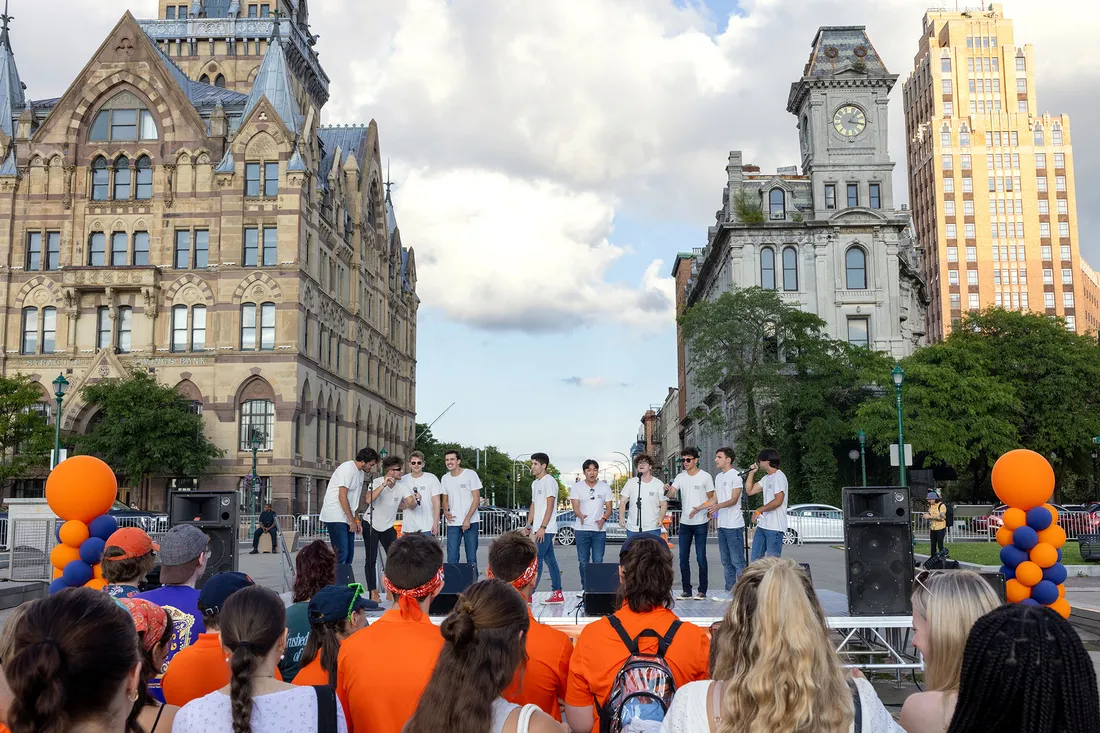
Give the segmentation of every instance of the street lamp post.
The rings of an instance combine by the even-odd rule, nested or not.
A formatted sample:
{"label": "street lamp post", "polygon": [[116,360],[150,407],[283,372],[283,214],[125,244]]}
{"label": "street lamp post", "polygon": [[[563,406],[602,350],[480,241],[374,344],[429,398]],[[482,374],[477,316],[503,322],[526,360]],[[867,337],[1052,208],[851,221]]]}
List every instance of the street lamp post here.
{"label": "street lamp post", "polygon": [[1097,469],[1098,459],[1100,455],[1095,448],[1091,453],[1091,456],[1093,464],[1093,468],[1092,485],[1094,497],[1094,501],[1100,501],[1097,497],[1099,495],[1097,489]]}
{"label": "street lamp post", "polygon": [[51,471],[60,461],[60,455],[61,447],[60,440],[61,412],[62,400],[70,382],[60,372],[59,375],[52,383],[55,388],[55,396],[57,404],[57,408],[55,414],[55,441],[54,452],[51,462]]}
{"label": "street lamp post", "polygon": [[891,374],[895,388],[898,425],[898,456],[900,483],[903,487],[907,485],[905,458],[905,448],[903,428],[902,397],[902,387],[904,380],[904,372],[900,364],[896,364]]}
{"label": "street lamp post", "polygon": [[865,432],[861,429],[858,434],[858,439],[860,447],[859,451],[860,453],[861,470],[862,476],[862,486],[867,487],[867,481],[865,455],[865,444],[866,436]]}
{"label": "street lamp post", "polygon": [[258,452],[261,442],[261,431],[254,426],[250,426],[250,440],[252,455],[252,467],[250,487],[250,536],[254,535],[256,527],[256,498],[258,486],[258,476],[257,472]]}

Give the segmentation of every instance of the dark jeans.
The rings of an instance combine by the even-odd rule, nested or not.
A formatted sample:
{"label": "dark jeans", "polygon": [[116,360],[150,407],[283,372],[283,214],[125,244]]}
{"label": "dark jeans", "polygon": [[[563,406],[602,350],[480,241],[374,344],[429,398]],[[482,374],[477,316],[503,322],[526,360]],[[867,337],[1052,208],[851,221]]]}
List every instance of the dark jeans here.
{"label": "dark jeans", "polygon": [[477,567],[477,555],[479,531],[480,524],[474,521],[466,531],[460,526],[447,525],[447,563],[456,564],[460,562],[460,548],[464,546],[467,563],[473,564],[475,568],[475,580],[478,576]]}
{"label": "dark jeans", "polygon": [[936,553],[944,548],[944,542],[946,534],[946,528],[942,529],[936,530],[930,530],[930,542],[931,546],[930,551],[932,555],[935,555]]}
{"label": "dark jeans", "polygon": [[588,562],[603,563],[606,543],[606,533],[602,531],[584,530],[577,530],[575,533],[578,556],[579,570],[582,590],[586,590],[586,566]]}
{"label": "dark jeans", "polygon": [[718,527],[718,540],[721,559],[723,566],[725,586],[725,591],[731,591],[745,568],[744,527],[734,528],[724,528]]}
{"label": "dark jeans", "polygon": [[555,592],[562,590],[562,584],[560,571],[554,550],[554,534],[546,533],[542,541],[537,543],[538,547],[538,559],[539,561],[535,588],[536,590],[541,579],[544,566],[548,568],[551,581],[551,590]]}
{"label": "dark jeans", "polygon": [[261,527],[257,527],[253,540],[253,551],[258,551],[258,542],[265,531],[271,533],[272,549],[273,554],[278,552],[277,535],[278,530],[277,525],[273,525],[271,528],[266,530]]}
{"label": "dark jeans", "polygon": [[397,537],[397,530],[393,527],[380,531],[376,530],[368,524],[365,528],[366,557],[365,568],[368,592],[377,590],[377,572],[376,574],[379,542],[387,553]]}
{"label": "dark jeans", "polygon": [[708,588],[708,565],[706,553],[706,547],[708,524],[689,525],[681,523],[679,529],[680,569],[683,590],[686,595],[691,595],[692,589],[689,555],[693,541],[695,545],[695,552],[700,575],[699,584],[699,594],[706,595]]}
{"label": "dark jeans", "polygon": [[330,539],[331,546],[336,556],[336,564],[350,564],[353,558],[355,535],[354,529],[344,522],[327,522],[326,526]]}

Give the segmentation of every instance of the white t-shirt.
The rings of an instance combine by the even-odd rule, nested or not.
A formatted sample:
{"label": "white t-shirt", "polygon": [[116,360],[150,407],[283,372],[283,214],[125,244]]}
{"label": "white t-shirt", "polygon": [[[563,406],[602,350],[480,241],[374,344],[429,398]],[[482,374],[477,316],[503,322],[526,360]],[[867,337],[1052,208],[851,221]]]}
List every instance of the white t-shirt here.
{"label": "white t-shirt", "polygon": [[570,500],[579,500],[580,512],[587,518],[582,522],[579,517],[575,520],[574,529],[580,531],[606,531],[606,524],[603,530],[595,523],[606,514],[606,503],[613,500],[611,488],[605,481],[599,480],[593,488],[583,480],[575,483],[570,492]]}
{"label": "white t-shirt", "polygon": [[681,509],[680,524],[693,525],[707,524],[709,518],[708,513],[705,509],[696,513],[694,517],[689,516],[693,509],[707,502],[708,498],[707,494],[714,491],[714,486],[712,478],[706,471],[700,470],[693,476],[689,475],[685,470],[677,475],[672,484],[679,492],[681,503]]}
{"label": "white t-shirt", "polygon": [[[412,495],[412,489],[400,479],[392,487],[384,490],[377,496],[374,504],[372,517],[369,503],[362,515],[364,522],[369,523],[373,529],[379,532],[383,532],[393,527],[395,523],[400,504],[406,497]],[[371,488],[372,492],[384,484],[386,478],[378,477],[372,483]]]}
{"label": "white t-shirt", "polygon": [[[312,687],[306,686],[254,697],[252,703],[251,728],[254,733],[309,733],[317,731],[317,719],[318,715],[316,693]],[[231,698],[219,690],[185,704],[176,714],[172,728],[173,733],[232,733]],[[337,699],[337,733],[347,733],[347,723],[339,699]]]}
{"label": "white t-shirt", "polygon": [[787,510],[789,495],[787,478],[781,470],[777,470],[774,474],[766,475],[761,481],[763,488],[763,500],[765,504],[771,502],[777,493],[783,493],[782,505],[773,510],[762,513],[757,523],[758,528],[784,532],[788,529]]}
{"label": "white t-shirt", "polygon": [[648,483],[641,481],[640,477],[632,477],[627,482],[622,491],[621,496],[627,500],[627,516],[625,530],[634,532],[638,531],[639,524],[637,515],[638,507],[639,485],[641,492],[641,531],[649,531],[661,528],[661,503],[665,500],[664,483],[658,479],[652,477]]}
{"label": "white t-shirt", "polygon": [[[449,472],[441,478],[442,491],[447,495],[449,510],[455,519],[446,521],[448,526],[462,526],[466,516],[472,505],[472,492],[482,490],[482,484],[478,475],[475,471],[463,468],[458,476],[454,476]],[[478,523],[480,518],[478,513],[474,512],[471,518],[471,523]]]}
{"label": "white t-shirt", "polygon": [[418,478],[413,477],[411,473],[403,475],[402,480],[414,494],[418,494],[421,500],[418,506],[405,510],[403,514],[403,533],[431,531],[433,523],[433,515],[432,498],[438,496],[443,492],[439,479],[431,473],[425,472]]}
{"label": "white t-shirt", "polygon": [[[743,483],[737,471],[731,468],[728,472],[718,472],[714,478],[715,497],[718,503],[728,501],[732,498],[734,490],[740,491],[743,487]],[[742,507],[743,492],[738,495],[736,505],[719,509],[717,516],[717,527],[727,529],[740,528],[745,526],[744,517]]]}
{"label": "white t-shirt", "polygon": [[532,502],[534,506],[534,513],[527,522],[533,527],[533,531],[537,531],[545,522],[545,516],[548,500],[553,498],[553,504],[550,510],[550,519],[547,525],[546,534],[554,534],[558,531],[557,516],[557,501],[559,485],[556,479],[548,474],[532,482]]}
{"label": "white t-shirt", "polygon": [[350,508],[353,514],[358,511],[364,480],[364,473],[356,467],[355,461],[347,461],[339,465],[329,480],[319,517],[321,522],[348,522],[339,500],[339,489],[342,485],[348,489],[347,495]]}

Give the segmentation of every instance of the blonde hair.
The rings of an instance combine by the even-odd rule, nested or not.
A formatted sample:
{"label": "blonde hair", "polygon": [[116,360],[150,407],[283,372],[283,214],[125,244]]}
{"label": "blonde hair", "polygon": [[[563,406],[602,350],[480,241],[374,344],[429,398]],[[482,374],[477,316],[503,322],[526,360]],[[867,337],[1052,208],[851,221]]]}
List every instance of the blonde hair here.
{"label": "blonde hair", "polygon": [[932,572],[918,576],[912,597],[913,612],[926,620],[929,628],[929,649],[925,650],[925,667],[926,689],[932,691],[958,691],[963,654],[970,631],[976,620],[1002,604],[991,587],[978,573],[967,570],[954,570],[949,572]]}
{"label": "blonde hair", "polygon": [[807,574],[790,559],[766,557],[750,564],[741,575],[715,642],[718,647],[713,678],[725,681],[719,733],[770,733],[777,730],[792,733],[847,733],[854,719],[853,699],[844,670],[828,636],[823,613]]}

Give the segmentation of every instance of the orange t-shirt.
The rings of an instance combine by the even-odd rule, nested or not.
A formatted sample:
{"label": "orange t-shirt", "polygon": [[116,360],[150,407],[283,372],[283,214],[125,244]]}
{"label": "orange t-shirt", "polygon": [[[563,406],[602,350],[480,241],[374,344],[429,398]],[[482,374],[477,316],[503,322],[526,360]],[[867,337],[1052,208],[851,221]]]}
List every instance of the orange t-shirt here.
{"label": "orange t-shirt", "polygon": [[[218,632],[201,633],[197,640],[187,647],[179,651],[172,659],[162,679],[162,689],[167,704],[181,707],[191,701],[200,698],[230,684],[230,669],[226,659],[226,653],[222,650]],[[281,680],[281,674],[276,667],[275,678]]]}
{"label": "orange t-shirt", "polygon": [[538,705],[540,709],[557,719],[561,720],[559,698],[564,698],[573,645],[568,635],[560,630],[536,621],[532,615],[526,643],[527,661],[525,668],[521,666],[511,684],[503,691],[502,696],[505,700],[519,705],[532,704]]}
{"label": "orange t-shirt", "polygon": [[296,685],[306,686],[321,685],[329,685],[329,676],[327,671],[322,668],[321,661],[321,655],[319,651],[318,653],[310,663],[302,667],[291,682]]}
{"label": "orange t-shirt", "polygon": [[[603,704],[609,695],[616,676],[629,655],[627,648],[608,620],[604,618],[585,627],[577,640],[571,659],[565,701],[569,706],[580,707],[594,704],[594,699]],[[703,629],[686,621],[678,630],[665,656],[678,688],[689,682],[709,679],[709,637]],[[635,613],[625,605],[615,614],[629,636],[633,638],[646,629],[652,629],[663,636],[677,617],[671,610],[661,608],[644,613]],[[653,654],[657,649],[657,639],[644,636],[639,642],[639,652]],[[599,732],[598,708],[597,710],[593,733]]]}
{"label": "orange t-shirt", "polygon": [[337,692],[345,713],[349,733],[398,733],[413,714],[431,675],[444,642],[440,631],[425,614],[419,621],[409,621],[395,608],[387,611],[369,626],[356,632],[342,643],[338,661]]}

